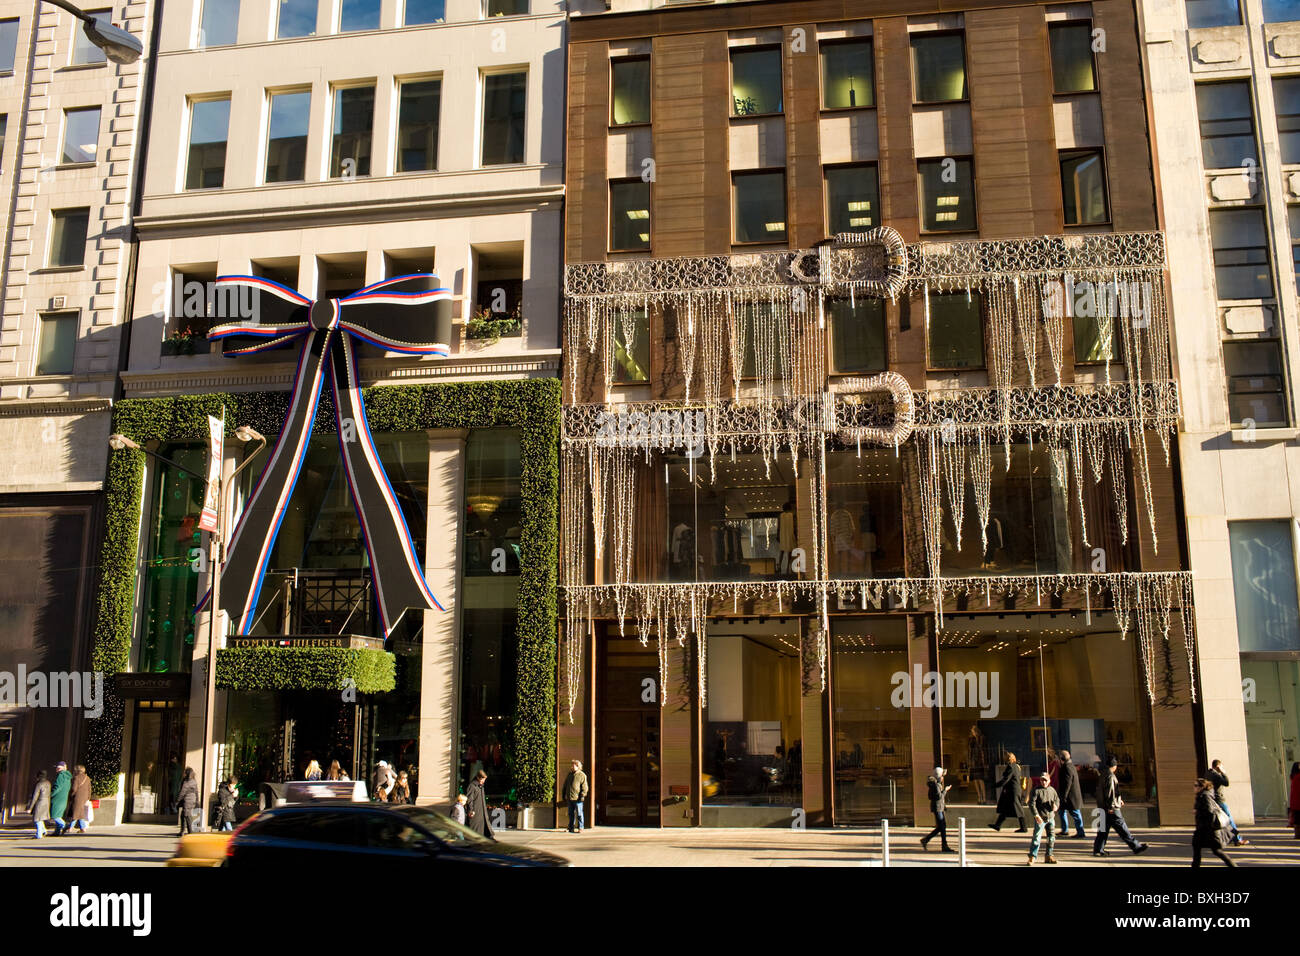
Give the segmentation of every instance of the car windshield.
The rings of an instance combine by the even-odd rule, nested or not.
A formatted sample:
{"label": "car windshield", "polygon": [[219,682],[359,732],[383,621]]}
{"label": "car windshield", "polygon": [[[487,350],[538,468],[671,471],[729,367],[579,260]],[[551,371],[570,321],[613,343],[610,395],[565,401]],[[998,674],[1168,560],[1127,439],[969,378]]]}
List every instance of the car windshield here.
{"label": "car windshield", "polygon": [[448,843],[483,844],[492,842],[487,838],[441,814],[419,806],[406,805],[391,808],[396,812],[404,815],[442,841]]}

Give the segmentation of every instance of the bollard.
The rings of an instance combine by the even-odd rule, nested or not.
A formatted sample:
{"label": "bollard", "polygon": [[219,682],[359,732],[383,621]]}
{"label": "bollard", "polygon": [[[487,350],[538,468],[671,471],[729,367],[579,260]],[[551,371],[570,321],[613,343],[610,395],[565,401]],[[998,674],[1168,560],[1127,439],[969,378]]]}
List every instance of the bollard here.
{"label": "bollard", "polygon": [[959,867],[967,867],[966,844],[966,818],[962,816],[959,820]]}
{"label": "bollard", "polygon": [[890,864],[889,841],[889,829],[888,818],[882,819],[882,866],[887,868]]}

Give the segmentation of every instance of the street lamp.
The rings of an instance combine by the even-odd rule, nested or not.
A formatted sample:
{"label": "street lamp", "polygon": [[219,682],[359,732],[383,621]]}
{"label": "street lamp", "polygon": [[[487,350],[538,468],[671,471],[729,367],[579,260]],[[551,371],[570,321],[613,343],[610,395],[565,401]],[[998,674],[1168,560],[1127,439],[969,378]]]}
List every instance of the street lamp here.
{"label": "street lamp", "polygon": [[115,63],[122,64],[133,63],[141,57],[143,50],[142,42],[127,31],[106,22],[100,22],[66,0],[44,0],[70,13],[82,22],[85,35],[93,44],[103,50],[107,58]]}
{"label": "street lamp", "polygon": [[[234,484],[239,475],[266,446],[266,438],[250,426],[241,426],[235,429],[235,437],[246,443],[254,440],[259,445],[232,473],[229,478],[218,478],[217,528],[210,534],[210,565],[212,572],[209,607],[208,647],[205,677],[206,681],[202,763],[201,770],[204,793],[208,793],[209,762],[213,745],[215,689],[215,655],[217,644],[217,625],[220,609],[220,580],[224,561],[225,533],[224,528],[226,493]],[[142,446],[123,434],[114,433],[107,439],[111,448],[118,451],[127,449],[141,451],[205,483],[208,478]],[[209,828],[205,797],[203,829]]]}

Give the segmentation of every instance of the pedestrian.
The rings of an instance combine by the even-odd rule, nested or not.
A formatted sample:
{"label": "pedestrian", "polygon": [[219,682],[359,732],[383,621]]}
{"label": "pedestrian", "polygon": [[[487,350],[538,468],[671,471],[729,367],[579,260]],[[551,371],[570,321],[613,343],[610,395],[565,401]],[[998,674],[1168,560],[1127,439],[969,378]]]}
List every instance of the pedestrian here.
{"label": "pedestrian", "polygon": [[1141,854],[1150,847],[1145,843],[1138,843],[1132,835],[1122,814],[1123,801],[1119,791],[1115,770],[1118,764],[1116,757],[1110,755],[1101,771],[1096,793],[1097,806],[1104,812],[1104,820],[1097,833],[1094,843],[1093,856],[1104,857],[1110,855],[1105,848],[1110,831],[1113,829],[1135,854]]}
{"label": "pedestrian", "polygon": [[233,775],[223,783],[218,793],[217,829],[224,831],[231,831],[236,821],[236,805],[238,797],[237,778]]}
{"label": "pedestrian", "polygon": [[406,771],[400,771],[389,797],[389,802],[396,804],[412,804],[408,775]]}
{"label": "pedestrian", "polygon": [[45,837],[46,827],[46,822],[50,817],[50,804],[51,786],[45,769],[37,772],[35,787],[27,809],[32,814],[36,832],[36,840]]}
{"label": "pedestrian", "polygon": [[323,779],[324,775],[317,760],[311,759],[307,765],[303,779],[309,781],[319,781]]}
{"label": "pedestrian", "polygon": [[451,814],[453,819],[458,823],[462,825],[466,825],[466,806],[467,798],[465,794],[458,794],[455,802],[451,808]]}
{"label": "pedestrian", "polygon": [[1032,865],[1036,861],[1042,837],[1045,831],[1047,838],[1047,848],[1046,861],[1049,865],[1058,863],[1054,856],[1055,834],[1055,814],[1059,808],[1061,802],[1058,792],[1051,784],[1051,774],[1045,771],[1039,778],[1040,785],[1031,795],[1030,806],[1035,822],[1028,855],[1028,864]]}
{"label": "pedestrian", "polygon": [[86,832],[92,817],[91,801],[91,782],[83,765],[77,764],[71,782],[71,795],[69,799],[69,825],[77,832]]}
{"label": "pedestrian", "polygon": [[583,771],[581,762],[573,759],[570,772],[563,783],[563,797],[568,803],[569,812],[568,821],[568,832],[573,833],[581,833],[585,828],[585,803],[589,790],[588,779]]}
{"label": "pedestrian", "polygon": [[350,781],[349,776],[343,770],[338,760],[332,760],[326,776],[328,780],[335,781]]}
{"label": "pedestrian", "polygon": [[1241,837],[1226,801],[1226,796],[1224,792],[1229,785],[1229,780],[1220,760],[1212,760],[1211,766],[1205,777],[1213,786],[1213,798],[1226,815],[1232,838],[1232,845],[1247,845],[1249,841]]}
{"label": "pedestrian", "polygon": [[989,826],[996,831],[999,831],[1004,820],[1012,816],[1016,817],[1019,825],[1016,832],[1029,832],[1025,822],[1023,804],[1021,799],[1022,783],[1022,772],[1014,753],[1008,752],[1006,755],[1007,763],[1001,778],[998,782],[999,794],[997,806],[998,820]]}
{"label": "pedestrian", "polygon": [[69,826],[64,819],[66,815],[70,792],[72,775],[68,770],[66,762],[61,761],[56,764],[54,781],[51,794],[51,808],[50,812],[51,820],[56,830],[55,836],[63,836]]}
{"label": "pedestrian", "polygon": [[1082,815],[1083,800],[1077,767],[1072,762],[1069,750],[1062,750],[1060,754],[1061,764],[1058,771],[1059,786],[1058,791],[1061,803],[1062,823],[1062,838],[1070,838],[1070,818],[1074,820],[1076,831],[1074,838],[1086,838]]}
{"label": "pedestrian", "polygon": [[927,785],[931,811],[935,819],[935,828],[920,841],[923,848],[928,850],[928,842],[936,836],[940,836],[942,852],[956,852],[947,844],[946,831],[946,795],[953,785],[944,785],[945,768],[937,766],[933,768],[933,774],[927,778]]}
{"label": "pedestrian", "polygon": [[1212,779],[1198,778],[1195,784],[1195,828],[1192,839],[1193,858],[1192,868],[1200,867],[1202,852],[1206,848],[1230,867],[1237,867],[1235,861],[1231,860],[1224,851],[1225,846],[1233,840],[1229,814],[1220,806],[1214,795],[1215,784]]}
{"label": "pedestrian", "polygon": [[390,793],[397,778],[386,760],[380,760],[377,764],[374,776],[374,785],[372,789],[377,793],[382,790],[386,794]]}
{"label": "pedestrian", "polygon": [[1300,762],[1293,762],[1290,773],[1289,810],[1290,823],[1294,830],[1295,839],[1300,840]]}
{"label": "pedestrian", "polygon": [[180,830],[178,836],[194,832],[194,817],[201,801],[199,786],[193,768],[185,767],[177,798],[180,820]]}
{"label": "pedestrian", "polygon": [[467,826],[481,835],[493,839],[493,831],[488,816],[484,784],[487,778],[487,773],[480,768],[467,788],[466,799]]}

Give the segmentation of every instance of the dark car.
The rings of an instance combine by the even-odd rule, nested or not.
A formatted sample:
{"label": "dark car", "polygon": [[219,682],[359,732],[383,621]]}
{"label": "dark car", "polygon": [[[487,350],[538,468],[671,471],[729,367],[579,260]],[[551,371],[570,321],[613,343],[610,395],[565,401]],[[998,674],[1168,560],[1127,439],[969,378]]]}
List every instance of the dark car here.
{"label": "dark car", "polygon": [[342,802],[283,806],[263,811],[236,830],[226,850],[226,867],[306,867],[325,869],[341,866],[354,867],[371,861],[389,866],[426,868],[440,865],[516,867],[571,865],[566,859],[543,851],[505,844],[484,837],[446,817],[423,807],[408,805],[359,804]]}

